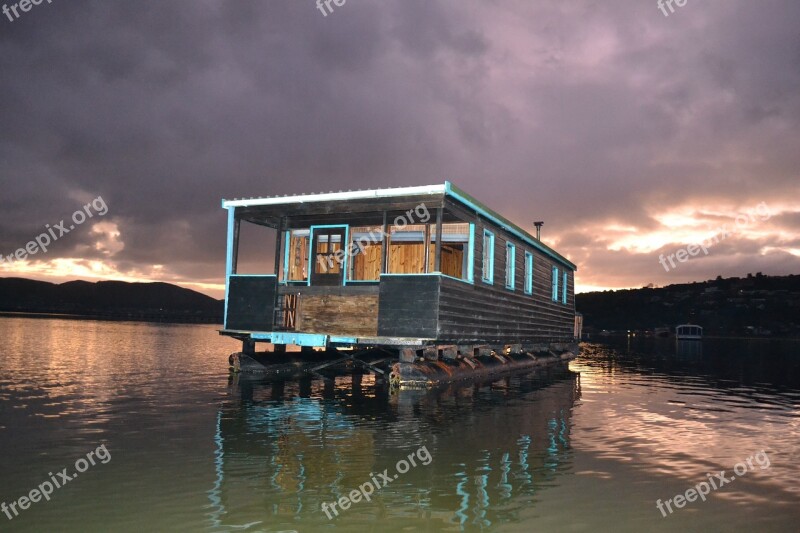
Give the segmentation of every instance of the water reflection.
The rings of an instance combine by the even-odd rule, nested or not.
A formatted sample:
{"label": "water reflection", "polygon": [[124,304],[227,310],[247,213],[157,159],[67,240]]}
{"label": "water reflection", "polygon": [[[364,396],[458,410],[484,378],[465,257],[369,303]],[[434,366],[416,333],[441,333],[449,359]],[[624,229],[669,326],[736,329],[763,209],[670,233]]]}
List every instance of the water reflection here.
{"label": "water reflection", "polygon": [[[0,337],[4,340],[0,362],[0,500],[10,503],[102,443],[113,458],[11,521],[0,515],[3,531],[94,531],[137,532],[147,528],[157,531],[468,531],[477,530],[506,531],[791,531],[796,529],[800,483],[800,345],[797,341],[702,339],[702,354],[680,354],[674,339],[609,339],[606,345],[584,345],[582,355],[565,368],[483,384],[394,395],[367,375],[278,383],[229,379],[225,355],[239,347],[209,326],[96,323],[89,321],[0,319]],[[663,519],[654,502],[684,492],[711,472],[728,469],[763,448],[771,459],[770,469],[753,471],[703,501]],[[319,504],[334,501],[425,445],[433,462],[412,469],[373,496],[371,502],[360,502],[329,522]]]}
{"label": "water reflection", "polygon": [[[313,525],[333,525],[350,530],[371,529],[376,518],[402,528],[417,527],[439,531],[490,527],[493,523],[519,521],[519,510],[535,505],[539,492],[554,484],[556,478],[571,467],[570,433],[572,408],[580,395],[580,377],[564,365],[523,376],[510,377],[497,381],[428,390],[394,393],[368,376],[346,376],[331,380],[273,382],[234,377],[230,384],[230,396],[220,409],[217,418],[216,482],[209,494],[213,527],[278,530]],[[334,502],[386,468],[393,473],[396,461],[424,445],[434,459],[428,466],[418,465],[375,494],[371,502],[361,501],[331,522],[321,511],[322,502]]]}
{"label": "water reflection", "polygon": [[694,341],[700,347],[683,349],[672,340],[645,339],[609,339],[607,345],[583,345],[581,359],[572,365],[582,373],[584,398],[575,423],[574,440],[580,443],[582,452],[591,452],[596,462],[619,475],[618,465],[628,465],[628,476],[644,475],[665,480],[695,480],[709,472],[728,468],[758,451],[765,450],[774,464],[768,472],[749,475],[750,488],[741,484],[715,495],[719,499],[787,505],[796,502],[800,489],[797,484],[798,423],[800,416],[800,363],[796,356],[798,344],[784,341],[753,342],[731,339]]}
{"label": "water reflection", "polygon": [[686,340],[678,339],[676,342],[676,355],[679,357],[699,357],[703,355],[703,346],[702,341],[696,340]]}

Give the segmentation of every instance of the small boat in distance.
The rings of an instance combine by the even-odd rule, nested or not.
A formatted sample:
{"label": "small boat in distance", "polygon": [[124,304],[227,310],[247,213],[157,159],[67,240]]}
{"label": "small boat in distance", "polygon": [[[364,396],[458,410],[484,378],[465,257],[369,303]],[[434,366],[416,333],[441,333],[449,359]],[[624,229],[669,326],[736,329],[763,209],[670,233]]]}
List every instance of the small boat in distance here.
{"label": "small boat in distance", "polygon": [[681,340],[701,340],[703,335],[703,329],[700,325],[686,324],[676,326],[676,339]]}

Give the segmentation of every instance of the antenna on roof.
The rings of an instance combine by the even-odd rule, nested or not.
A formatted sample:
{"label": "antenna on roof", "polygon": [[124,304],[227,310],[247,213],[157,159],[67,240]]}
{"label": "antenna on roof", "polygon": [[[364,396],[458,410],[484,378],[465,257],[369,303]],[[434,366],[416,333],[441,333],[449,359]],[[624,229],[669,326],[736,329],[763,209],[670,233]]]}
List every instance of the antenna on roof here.
{"label": "antenna on roof", "polygon": [[534,225],[536,229],[536,238],[537,240],[541,240],[541,227],[543,226],[544,222],[545,221],[536,221],[535,220]]}

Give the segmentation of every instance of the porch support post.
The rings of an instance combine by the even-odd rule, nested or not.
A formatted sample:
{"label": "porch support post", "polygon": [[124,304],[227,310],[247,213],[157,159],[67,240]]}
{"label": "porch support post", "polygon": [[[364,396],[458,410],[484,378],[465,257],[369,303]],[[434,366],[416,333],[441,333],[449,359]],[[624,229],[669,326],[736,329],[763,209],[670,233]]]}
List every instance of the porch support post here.
{"label": "porch support post", "polygon": [[381,273],[388,273],[388,252],[389,246],[388,223],[388,213],[384,209],[383,213],[382,236],[383,241],[381,251]]}
{"label": "porch support post", "polygon": [[[232,242],[232,254],[230,258],[231,263],[230,266],[230,274],[237,274],[238,264],[239,240],[241,220],[234,216]],[[230,214],[233,215],[236,208],[230,210]]]}
{"label": "porch support post", "polygon": [[[276,228],[275,262],[274,260],[275,269],[274,271],[276,283],[276,288],[272,304],[273,311],[271,320],[272,328],[283,326],[283,318],[280,305],[281,299],[283,297],[277,289],[280,285],[281,278],[280,273],[281,264],[286,265],[281,254],[282,244],[284,237],[284,228],[286,225],[286,219],[282,216]],[[283,256],[288,255],[288,248],[290,244],[290,239],[285,239],[284,245],[287,249]],[[288,279],[288,271],[284,269],[283,279]]]}
{"label": "porch support post", "polygon": [[[283,234],[284,220],[282,217],[276,229],[276,243],[275,248],[274,269],[274,273],[278,281],[280,281],[280,270],[282,262],[282,257],[281,253]],[[288,242],[286,244],[288,247]],[[284,278],[286,275],[284,273]]]}
{"label": "porch support post", "polygon": [[228,306],[229,297],[230,276],[236,273],[237,266],[238,252],[239,226],[240,222],[235,216],[235,207],[228,207],[227,241],[226,260],[226,269],[225,284],[226,282],[225,300],[224,328],[227,329]]}
{"label": "porch support post", "polygon": [[438,206],[436,216],[436,230],[435,255],[434,262],[435,260],[434,271],[437,272],[441,272],[441,262],[442,240],[443,216],[443,208]]}
{"label": "porch support post", "polygon": [[425,224],[424,237],[424,266],[423,273],[429,273],[429,266],[431,237],[430,224]]}

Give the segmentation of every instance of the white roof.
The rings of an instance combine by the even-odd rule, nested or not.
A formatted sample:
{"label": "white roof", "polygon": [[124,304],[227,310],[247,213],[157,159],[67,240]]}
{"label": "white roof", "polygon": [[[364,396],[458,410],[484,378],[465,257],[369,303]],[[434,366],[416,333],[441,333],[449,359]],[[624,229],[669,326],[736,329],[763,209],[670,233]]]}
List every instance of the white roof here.
{"label": "white roof", "polygon": [[291,203],[304,203],[361,199],[394,197],[445,193],[447,189],[447,183],[434,185],[405,187],[335,192],[258,198],[231,200],[222,200],[222,207],[226,208],[233,207],[242,207],[276,205]]}

